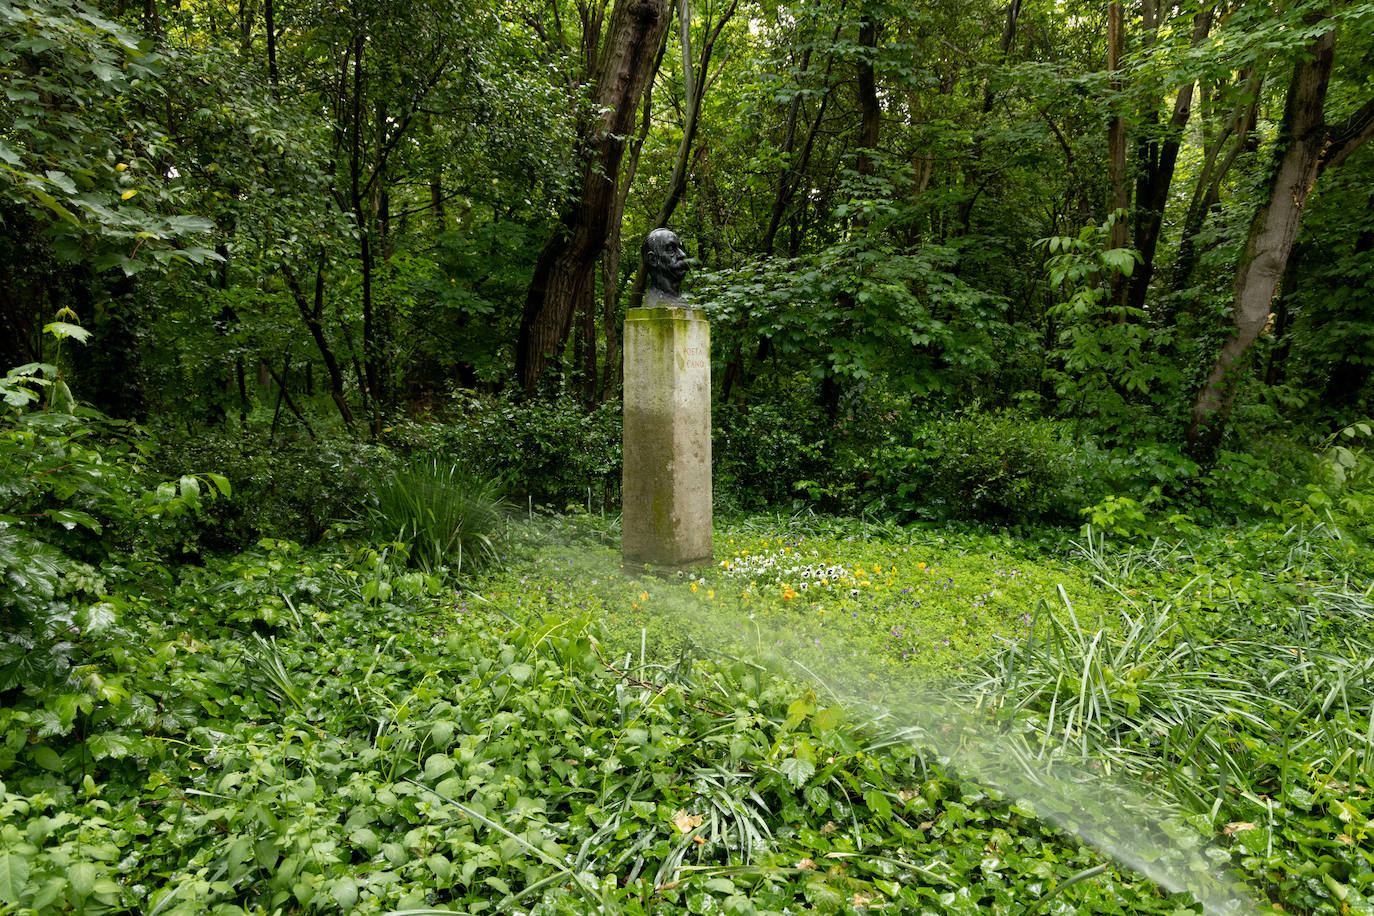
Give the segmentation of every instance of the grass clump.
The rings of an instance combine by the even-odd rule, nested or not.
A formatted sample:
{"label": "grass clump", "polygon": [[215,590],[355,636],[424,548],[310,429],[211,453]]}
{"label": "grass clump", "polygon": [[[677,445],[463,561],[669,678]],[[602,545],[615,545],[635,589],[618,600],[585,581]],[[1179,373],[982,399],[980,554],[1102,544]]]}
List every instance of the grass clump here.
{"label": "grass clump", "polygon": [[368,515],[374,537],[408,543],[411,562],[431,573],[446,567],[455,574],[481,567],[498,557],[498,543],[505,520],[503,503],[496,484],[439,457],[419,458],[377,479]]}
{"label": "grass clump", "polygon": [[1020,643],[987,657],[959,695],[997,713],[1004,729],[1036,759],[1111,768],[1134,777],[1160,797],[1182,806],[1206,835],[1274,902],[1287,912],[1374,912],[1374,862],[1364,851],[1374,836],[1374,615],[1364,578],[1353,574],[1367,562],[1367,545],[1354,545],[1328,525],[1277,525],[1273,523],[1124,550],[1113,549],[1102,538],[1087,538],[1079,545],[1083,561],[1118,602],[1120,623],[1098,630],[1078,625],[1068,603],[1046,608]]}

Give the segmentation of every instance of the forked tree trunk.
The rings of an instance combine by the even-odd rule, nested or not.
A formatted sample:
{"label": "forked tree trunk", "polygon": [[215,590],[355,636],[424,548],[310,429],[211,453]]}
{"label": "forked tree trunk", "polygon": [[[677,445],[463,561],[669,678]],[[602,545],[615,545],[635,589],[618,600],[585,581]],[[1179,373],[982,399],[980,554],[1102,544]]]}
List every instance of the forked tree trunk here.
{"label": "forked tree trunk", "polygon": [[1275,155],[1277,164],[1266,198],[1253,219],[1237,271],[1231,317],[1233,332],[1223,346],[1195,401],[1187,434],[1191,450],[1204,456],[1215,450],[1241,384],[1246,356],[1269,322],[1272,304],[1299,229],[1304,206],[1318,177],[1325,169],[1337,165],[1374,133],[1374,98],[1339,125],[1327,125],[1324,107],[1334,59],[1335,29],[1315,37],[1304,58],[1295,65]]}
{"label": "forked tree trunk", "polygon": [[565,343],[574,314],[589,307],[595,292],[596,262],[605,246],[616,201],[620,165],[640,99],[653,74],[657,51],[671,19],[670,0],[616,0],[605,40],[598,55],[591,111],[604,113],[583,128],[581,146],[582,173],[577,197],[540,253],[528,291],[517,344],[515,372],[527,397],[535,392],[540,376]]}

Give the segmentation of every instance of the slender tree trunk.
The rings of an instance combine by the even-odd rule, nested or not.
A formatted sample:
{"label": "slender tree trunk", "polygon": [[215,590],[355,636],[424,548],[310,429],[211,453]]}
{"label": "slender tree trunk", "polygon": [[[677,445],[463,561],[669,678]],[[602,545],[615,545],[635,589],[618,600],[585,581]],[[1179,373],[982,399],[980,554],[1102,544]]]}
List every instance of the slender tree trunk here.
{"label": "slender tree trunk", "polygon": [[274,98],[280,97],[280,80],[277,63],[276,46],[276,31],[274,9],[274,0],[264,0],[264,23],[269,84]]}
{"label": "slender tree trunk", "polygon": [[346,426],[351,430],[354,426],[354,418],[345,396],[342,370],[324,332],[323,323],[324,297],[324,273],[325,259],[322,252],[317,265],[313,295],[313,304],[308,301],[296,276],[289,268],[283,268],[283,276],[301,315],[320,353],[329,377],[330,394]]}
{"label": "slender tree trunk", "polygon": [[877,89],[875,59],[877,54],[879,33],[879,21],[867,12],[859,25],[859,44],[863,51],[857,64],[857,86],[861,117],[857,166],[860,175],[871,176],[876,168],[876,156],[879,142],[882,111]]}
{"label": "slender tree trunk", "polygon": [[279,395],[277,409],[274,415],[270,438],[274,438],[281,404],[283,399],[291,412],[301,423],[311,441],[318,441],[317,437],[307,419],[292,397],[287,386],[289,375],[291,359],[289,353],[285,358],[282,374],[279,375],[268,366],[269,370],[279,387]]}
{"label": "slender tree trunk", "polygon": [[582,163],[578,197],[540,253],[528,291],[516,348],[516,373],[525,395],[533,395],[546,366],[556,357],[568,335],[572,319],[594,294],[596,262],[605,247],[625,144],[641,98],[650,79],[658,48],[672,17],[668,0],[616,0],[605,39],[599,48],[592,110],[605,113],[583,128],[580,155]]}
{"label": "slender tree trunk", "polygon": [[[1142,169],[1137,185],[1136,245],[1141,255],[1141,262],[1131,276],[1127,304],[1133,310],[1143,309],[1155,268],[1155,257],[1184,130],[1189,119],[1195,83],[1190,82],[1178,90],[1171,118],[1162,141],[1153,140],[1141,146]],[[1214,5],[1209,3],[1196,14],[1191,46],[1197,48],[1209,33]]]}
{"label": "slender tree trunk", "polygon": [[[1207,215],[1219,200],[1221,183],[1240,154],[1250,142],[1258,120],[1264,71],[1260,69],[1244,74],[1245,89],[1231,117],[1214,138],[1205,145],[1203,166],[1200,172],[1184,219],[1179,248],[1170,284],[1170,292],[1175,294],[1183,290],[1190,280],[1197,258],[1196,238],[1205,223]],[[1173,324],[1174,316],[1172,307],[1162,317],[1162,324]],[[1233,138],[1225,156],[1218,161],[1222,148]]]}
{"label": "slender tree trunk", "polygon": [[[970,232],[973,208],[984,185],[984,137],[980,130],[975,136],[969,155],[970,164],[966,186],[970,189],[958,207],[957,221],[962,235]],[[1013,45],[1022,4],[1022,0],[1011,0],[1007,7],[1002,34],[998,46],[999,52],[998,63],[1005,63]],[[995,97],[991,78],[985,78],[981,111],[985,124],[994,106]],[[927,159],[920,169],[920,185],[923,189],[930,179],[930,167]]]}
{"label": "slender tree trunk", "polygon": [[[709,83],[709,66],[716,43],[722,31],[737,9],[738,0],[731,0],[716,24],[706,23],[700,58],[694,65],[690,31],[691,14],[689,0],[678,0],[679,43],[684,73],[684,131],[677,150],[665,197],[648,230],[667,226],[685,192],[693,161],[693,151],[698,130],[700,109]],[[634,280],[627,308],[641,307],[646,288],[646,266],[641,252],[635,268]]]}
{"label": "slender tree trunk", "polygon": [[[796,93],[790,102],[783,147],[788,162],[779,174],[768,226],[756,249],[760,255],[769,256],[775,254],[776,238],[796,191],[804,179],[818,132],[823,120],[831,93],[830,77],[834,61],[832,56],[828,62],[823,80],[826,89],[809,124],[802,150],[794,160],[792,154],[797,116],[802,110],[802,93]],[[722,378],[720,400],[727,404],[736,387],[747,385],[748,375],[745,365],[746,357],[741,343],[737,343],[728,359]],[[755,363],[761,363],[768,355],[769,338],[761,338],[753,358]],[[740,317],[736,331],[737,341],[749,318],[745,314]],[[809,48],[803,55],[801,70],[804,75],[810,61]],[[832,43],[838,36],[838,29]]]}
{"label": "slender tree trunk", "polygon": [[250,56],[253,37],[253,31],[257,13],[255,0],[239,0],[238,7],[240,52],[246,58]]}
{"label": "slender tree trunk", "polygon": [[[761,254],[769,255],[775,252],[777,234],[781,228],[789,207],[805,175],[820,127],[825,116],[832,90],[829,79],[833,65],[833,57],[827,65],[825,79],[826,89],[809,124],[802,148],[795,161],[791,158],[793,124],[788,125],[789,135],[785,138],[788,144],[783,148],[788,155],[788,164],[780,171],[768,225],[756,250]],[[801,92],[793,97],[792,106],[800,106]]]}
{"label": "slender tree trunk", "polygon": [[[1109,243],[1112,248],[1125,248],[1129,243],[1129,225],[1124,212],[1130,208],[1130,191],[1127,179],[1127,145],[1125,115],[1118,110],[1111,120],[1108,133],[1109,168],[1112,188],[1111,209],[1119,215],[1110,229]],[[1110,0],[1108,7],[1108,49],[1107,68],[1110,74],[1114,97],[1119,97],[1113,104],[1119,108],[1122,83],[1119,76],[1124,39],[1124,18],[1121,0]],[[1110,306],[1124,305],[1125,288],[1122,276],[1114,273],[1110,280],[1111,295],[1108,301]]]}

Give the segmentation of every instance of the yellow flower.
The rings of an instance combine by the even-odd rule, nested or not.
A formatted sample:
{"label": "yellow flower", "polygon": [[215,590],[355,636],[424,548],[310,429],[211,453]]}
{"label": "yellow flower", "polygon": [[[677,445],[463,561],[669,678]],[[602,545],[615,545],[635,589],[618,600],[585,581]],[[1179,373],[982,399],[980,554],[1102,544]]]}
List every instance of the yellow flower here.
{"label": "yellow flower", "polygon": [[698,585],[695,581],[690,584],[691,591],[695,594],[698,590]]}
{"label": "yellow flower", "polygon": [[715,595],[714,590],[712,589],[707,592],[708,599],[714,600]]}
{"label": "yellow flower", "polygon": [[647,601],[649,597],[647,592],[641,592],[639,597],[640,601],[645,602]]}

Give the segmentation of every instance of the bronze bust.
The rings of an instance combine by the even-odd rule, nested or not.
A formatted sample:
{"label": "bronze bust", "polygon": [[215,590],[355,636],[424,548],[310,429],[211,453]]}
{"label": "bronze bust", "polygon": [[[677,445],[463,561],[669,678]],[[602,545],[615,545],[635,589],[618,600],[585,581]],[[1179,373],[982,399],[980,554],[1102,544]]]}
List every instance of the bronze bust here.
{"label": "bronze bust", "polygon": [[665,228],[658,228],[649,233],[643,242],[643,254],[648,275],[650,291],[647,298],[650,306],[662,303],[672,305],[680,304],[684,301],[680,291],[681,283],[688,269],[687,252],[676,234]]}

